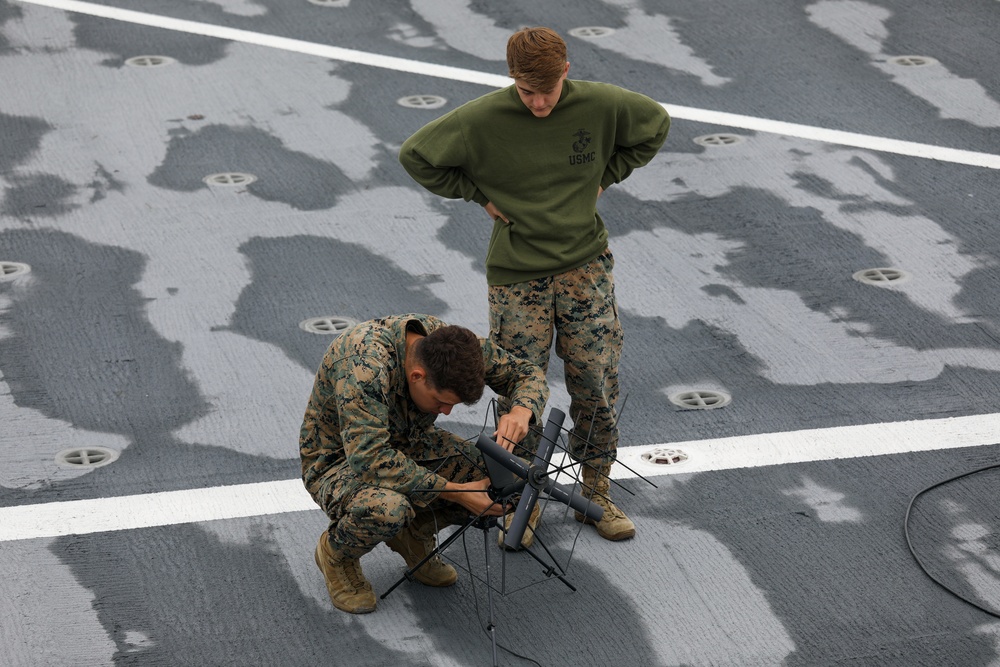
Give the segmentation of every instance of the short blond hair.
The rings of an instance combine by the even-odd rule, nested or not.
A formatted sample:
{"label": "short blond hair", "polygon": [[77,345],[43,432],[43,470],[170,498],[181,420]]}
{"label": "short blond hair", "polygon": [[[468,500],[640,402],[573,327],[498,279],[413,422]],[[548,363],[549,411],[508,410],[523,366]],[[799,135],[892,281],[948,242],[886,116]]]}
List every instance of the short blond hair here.
{"label": "short blond hair", "polygon": [[522,28],[508,39],[506,55],[510,78],[522,80],[530,86],[544,93],[552,92],[564,71],[567,60],[567,47],[563,39],[554,31],[545,27]]}

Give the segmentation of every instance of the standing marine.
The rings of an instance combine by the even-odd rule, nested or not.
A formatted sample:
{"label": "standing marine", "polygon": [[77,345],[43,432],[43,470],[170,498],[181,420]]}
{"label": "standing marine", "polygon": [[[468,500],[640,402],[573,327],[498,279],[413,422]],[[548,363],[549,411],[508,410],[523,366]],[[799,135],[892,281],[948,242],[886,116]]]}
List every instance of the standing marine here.
{"label": "standing marine", "polygon": [[[497,345],[546,369],[554,336],[556,354],[564,361],[566,384],[571,400],[569,415],[575,422],[569,444],[576,460],[585,462],[582,472],[584,491],[604,508],[603,519],[595,525],[600,536],[612,541],[634,536],[635,524],[611,501],[609,477],[619,441],[616,406],[619,396],[618,368],[623,340],[613,281],[614,258],[608,245],[608,231],[597,209],[598,196],[653,159],[666,138],[671,120],[662,105],[640,94],[610,84],[570,79],[565,41],[550,28],[524,28],[508,38],[507,63],[514,84],[470,101],[422,127],[403,143],[398,160],[416,182],[440,197],[462,199],[480,204],[494,222],[486,257],[491,340]],[[577,512],[577,521],[592,522]],[[502,410],[516,403],[501,401]]]}

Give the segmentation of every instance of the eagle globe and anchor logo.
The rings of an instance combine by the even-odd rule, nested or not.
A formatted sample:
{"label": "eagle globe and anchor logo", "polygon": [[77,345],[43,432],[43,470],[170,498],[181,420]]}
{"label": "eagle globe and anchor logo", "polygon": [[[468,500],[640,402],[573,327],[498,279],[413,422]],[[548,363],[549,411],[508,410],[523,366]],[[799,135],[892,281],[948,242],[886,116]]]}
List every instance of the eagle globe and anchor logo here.
{"label": "eagle globe and anchor logo", "polygon": [[585,152],[591,143],[591,133],[581,128],[573,135],[577,139],[572,143],[573,155],[568,156],[569,162],[571,166],[585,164],[595,161],[596,157],[596,151]]}

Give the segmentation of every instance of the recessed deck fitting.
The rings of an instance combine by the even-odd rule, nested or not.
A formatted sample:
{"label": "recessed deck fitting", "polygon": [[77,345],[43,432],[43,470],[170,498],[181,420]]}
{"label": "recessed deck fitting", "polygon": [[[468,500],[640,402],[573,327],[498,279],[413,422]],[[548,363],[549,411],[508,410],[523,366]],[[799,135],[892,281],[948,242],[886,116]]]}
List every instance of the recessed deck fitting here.
{"label": "recessed deck fitting", "polygon": [[4,261],[0,261],[0,282],[13,280],[19,276],[28,273],[30,270],[30,266],[23,263]]}
{"label": "recessed deck fitting", "polygon": [[669,400],[676,405],[685,409],[711,409],[723,407],[731,402],[731,397],[724,392],[712,390],[691,390],[678,393],[669,397]]}
{"label": "recessed deck fitting", "polygon": [[910,276],[906,272],[899,269],[891,268],[881,267],[877,268],[866,269],[856,272],[852,275],[853,279],[866,284],[881,286],[889,286],[906,282]]}
{"label": "recessed deck fitting", "polygon": [[116,460],[120,454],[115,450],[103,447],[87,447],[81,448],[68,449],[58,453],[55,459],[57,464],[62,467],[73,468],[94,468],[106,465]]}
{"label": "recessed deck fitting", "polygon": [[160,67],[169,65],[175,63],[175,59],[166,56],[148,55],[143,55],[130,58],[124,61],[126,65],[134,67]]}
{"label": "recessed deck fitting", "polygon": [[936,59],[930,57],[913,55],[893,57],[888,61],[892,64],[907,67],[917,67],[930,65],[938,63]]}
{"label": "recessed deck fitting", "polygon": [[727,147],[744,142],[746,138],[740,135],[724,133],[714,133],[716,134],[703,135],[693,139],[694,143],[704,146],[715,147]]}
{"label": "recessed deck fitting", "polygon": [[644,462],[652,465],[661,466],[674,466],[683,464],[689,460],[688,454],[679,448],[669,447],[656,447],[641,454],[640,459]]}
{"label": "recessed deck fitting", "polygon": [[600,38],[608,36],[614,33],[616,31],[612,28],[597,26],[590,26],[586,27],[580,27],[569,30],[568,33],[573,36],[586,39]]}
{"label": "recessed deck fitting", "polygon": [[336,316],[324,316],[307,319],[299,323],[299,327],[303,330],[311,333],[320,334],[328,334],[338,335],[344,331],[358,324],[358,321],[351,318]]}
{"label": "recessed deck fitting", "polygon": [[225,172],[221,173],[212,174],[203,178],[203,181],[210,186],[215,186],[232,187],[249,185],[258,179],[253,174],[238,172]]}
{"label": "recessed deck fitting", "polygon": [[447,102],[446,98],[434,95],[422,94],[401,97],[396,102],[401,106],[414,109],[436,109],[444,106]]}

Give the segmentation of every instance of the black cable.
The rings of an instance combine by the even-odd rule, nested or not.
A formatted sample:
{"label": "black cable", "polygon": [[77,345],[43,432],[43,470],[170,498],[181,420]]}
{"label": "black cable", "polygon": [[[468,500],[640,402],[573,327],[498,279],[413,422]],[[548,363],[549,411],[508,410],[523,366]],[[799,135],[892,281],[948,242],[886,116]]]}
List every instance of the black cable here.
{"label": "black cable", "polygon": [[[476,576],[470,576],[470,582],[472,589],[472,594],[478,623],[486,635],[490,637],[490,628],[482,620],[475,585]],[[503,645],[497,642],[496,646],[513,657],[529,662],[539,667],[543,667],[540,663],[529,657],[522,655]],[[463,534],[462,542],[468,567],[471,575],[471,560],[468,553],[466,540]],[[489,581],[485,585],[490,586]]]}
{"label": "black cable", "polygon": [[909,517],[915,501],[924,494],[936,488],[980,472],[1000,468],[1000,464],[992,464],[943,480],[925,488],[912,497],[907,507],[904,519],[904,536],[912,556],[926,576],[952,595],[978,609],[994,617],[1000,618],[1000,613],[985,607],[963,596],[934,576],[930,572],[917,554],[911,542],[909,530]]}

